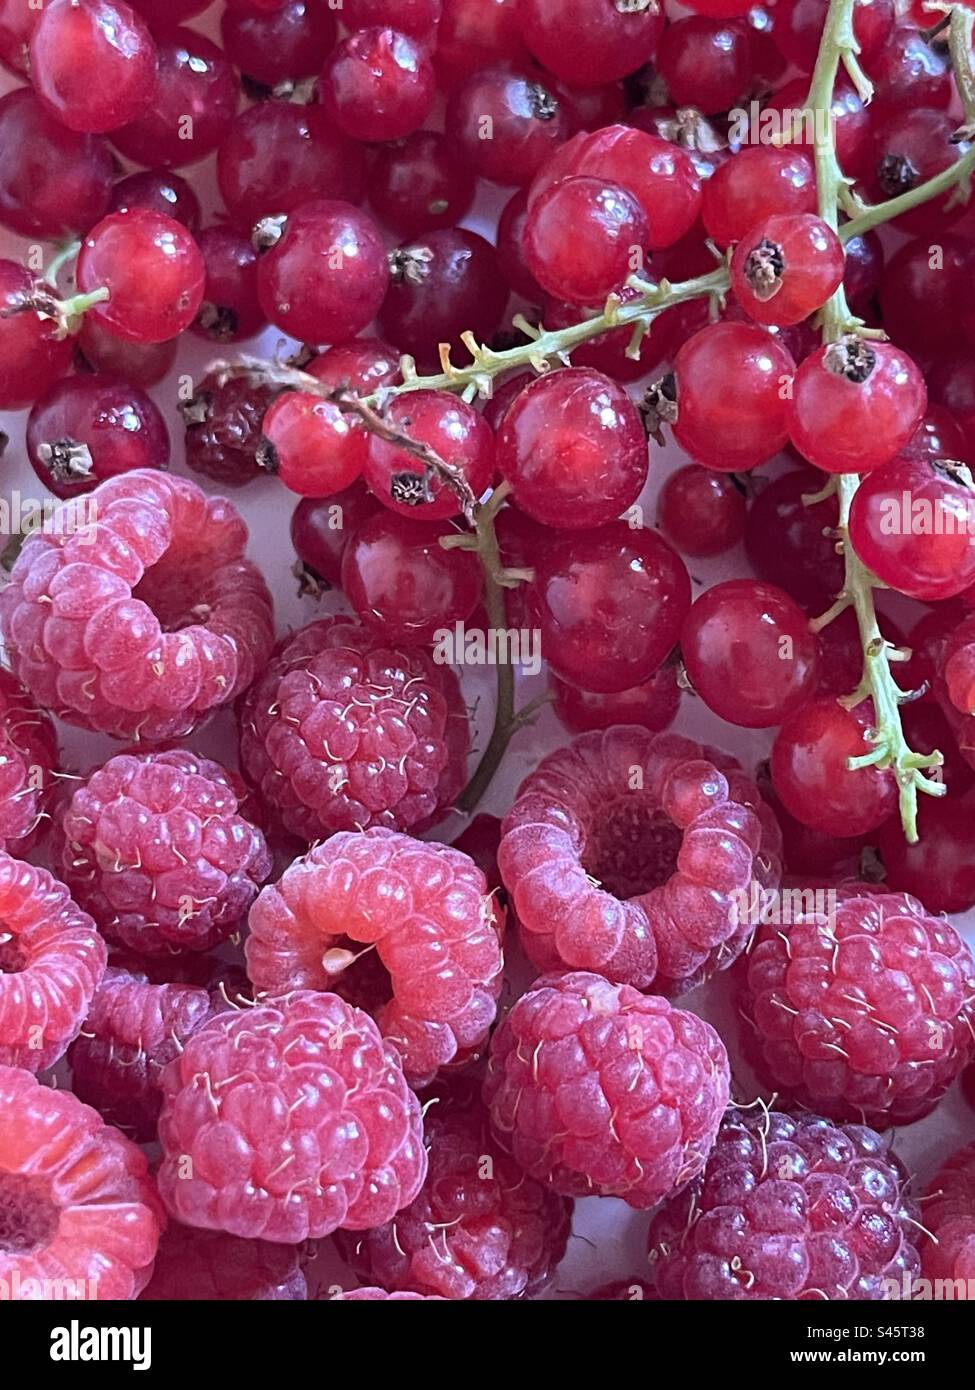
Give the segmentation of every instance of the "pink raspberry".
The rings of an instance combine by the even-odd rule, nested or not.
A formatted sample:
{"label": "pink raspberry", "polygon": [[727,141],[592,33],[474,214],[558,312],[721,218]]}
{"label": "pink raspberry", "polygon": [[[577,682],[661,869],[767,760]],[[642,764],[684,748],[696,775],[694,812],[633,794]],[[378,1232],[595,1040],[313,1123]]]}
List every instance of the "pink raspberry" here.
{"label": "pink raspberry", "polygon": [[116,755],[76,788],[59,827],[63,876],[79,903],[90,912],[108,939],[147,956],[208,948],[235,932],[272,868],[272,859],[261,832],[240,811],[244,791],[240,780],[219,764],[182,749]]}
{"label": "pink raspberry", "polygon": [[43,1086],[25,1070],[0,1066],[0,1283],[9,1299],[91,1298],[128,1300],[136,1298],[150,1277],[164,1217],[142,1152],[68,1092]]}
{"label": "pink raspberry", "polygon": [[509,1300],[530,1296],[543,1287],[564,1255],[570,1228],[572,1204],[532,1180],[497,1146],[488,1133],[488,1116],[481,1103],[452,1103],[449,1098],[431,1106],[425,1115],[426,1137],[430,1153],[428,1176],[417,1199],[391,1221],[359,1237],[339,1234],[339,1250],[357,1274],[388,1289],[438,1294],[450,1299]]}
{"label": "pink raspberry", "polygon": [[323,1237],[338,1228],[367,1229],[386,1222],[417,1196],[428,1168],[419,1102],[407,1086],[395,1047],[384,1041],[370,1017],[334,995],[300,992],[274,1003],[217,1015],[196,1032],[162,1075],[164,1103],[159,1125],[163,1156],[159,1172],[160,1193],[171,1214],[184,1224],[290,1244]]}
{"label": "pink raspberry", "polygon": [[51,801],[58,758],[57,738],[50,719],[34,702],[20,683],[7,671],[0,667],[0,847],[19,855],[27,853],[35,840],[38,825]]}
{"label": "pink raspberry", "polygon": [[250,977],[257,991],[279,994],[308,989],[329,990],[357,958],[352,946],[364,945],[389,977],[384,992],[381,979],[373,979],[368,1000],[351,997],[374,1008],[381,1033],[397,1043],[410,1084],[427,1084],[441,1067],[471,1060],[485,1041],[495,1017],[503,967],[498,912],[481,870],[464,853],[438,843],[427,843],[378,827],[365,832],[336,834],[289,867],[277,883],[263,890],[251,911],[245,952]]}
{"label": "pink raspberry", "polygon": [[729,1110],[701,1177],[662,1207],[650,1227],[650,1245],[659,1295],[666,1300],[873,1300],[887,1296],[889,1282],[918,1271],[916,1210],[905,1196],[905,1173],[884,1139],[871,1129],[857,1125],[836,1125],[814,1114],[790,1115],[765,1109]]}
{"label": "pink raspberry", "polygon": [[617,1195],[636,1208],[648,1208],[701,1172],[728,1099],[730,1074],[726,1051],[714,1028],[693,1014],[675,1009],[668,1001],[584,972],[545,976],[517,1001],[493,1037],[484,1091],[496,1137],[531,1177],[569,1196]]}
{"label": "pink raspberry", "polygon": [[423,1295],[410,1292],[399,1292],[389,1293],[377,1287],[362,1287],[355,1290],[334,1295],[331,1301],[446,1301],[439,1296]]}
{"label": "pink raspberry", "polygon": [[80,1037],[73,1043],[69,1054],[75,1095],[101,1113],[106,1120],[144,1143],[155,1139],[162,1100],[160,1077],[163,1066],[176,1057],[188,1038],[209,1018],[213,1010],[207,990],[179,984],[152,984],[142,977],[110,967],[95,995]]}
{"label": "pink raspberry", "polygon": [[839,1120],[859,1120],[879,1128],[915,1121],[930,1112],[972,1055],[975,964],[966,945],[946,919],[930,917],[916,900],[900,893],[840,899],[832,911],[799,913],[791,926],[761,925],[747,961],[741,1012],[746,1024],[743,1037],[761,1079],[788,1104],[798,1103]]}
{"label": "pink raspberry", "polygon": [[[921,1238],[922,1275],[929,1281],[952,1281],[950,1289],[943,1285],[942,1297],[956,1298],[971,1299],[975,1288],[975,1143],[957,1151],[948,1158],[932,1180],[922,1201],[922,1225],[929,1234]],[[955,1284],[959,1280],[965,1281],[963,1285]]]}
{"label": "pink raspberry", "polygon": [[15,673],[41,705],[72,724],[124,738],[159,742],[186,734],[214,710],[234,699],[265,665],[273,643],[272,603],[266,584],[255,566],[243,557],[248,530],[226,498],[208,498],[196,484],[155,470],[136,470],[101,483],[89,496],[91,521],[61,534],[35,533],[25,542],[0,601],[0,623]]}
{"label": "pink raspberry", "polygon": [[206,1231],[170,1223],[160,1242],[153,1277],[141,1296],[142,1301],[301,1301],[307,1300],[307,1282],[300,1267],[297,1247],[258,1240],[248,1240],[222,1232]]}
{"label": "pink raspberry", "polygon": [[341,617],[314,623],[283,642],[240,708],[242,768],[288,831],[309,844],[334,832],[381,825],[391,829],[417,831],[435,822],[463,787],[469,733],[467,717],[455,675],[423,650],[390,645],[379,635]]}
{"label": "pink raspberry", "polygon": [[43,869],[33,867],[0,851],[0,1064],[22,1067],[34,1073],[46,1070],[62,1056],[79,1031],[106,968],[107,949],[90,916],[79,908],[64,886]]}
{"label": "pink raspberry", "polygon": [[659,1297],[654,1286],[638,1278],[631,1278],[607,1283],[598,1287],[586,1296],[589,1301],[657,1301]]}
{"label": "pink raspberry", "polygon": [[622,983],[676,994],[732,962],[746,944],[752,926],[738,908],[754,885],[772,889],[779,883],[781,838],[774,817],[751,780],[732,762],[681,737],[621,726],[585,734],[546,758],[522,784],[516,800],[503,823],[498,865],[516,912],[525,949],[537,968],[593,970]]}

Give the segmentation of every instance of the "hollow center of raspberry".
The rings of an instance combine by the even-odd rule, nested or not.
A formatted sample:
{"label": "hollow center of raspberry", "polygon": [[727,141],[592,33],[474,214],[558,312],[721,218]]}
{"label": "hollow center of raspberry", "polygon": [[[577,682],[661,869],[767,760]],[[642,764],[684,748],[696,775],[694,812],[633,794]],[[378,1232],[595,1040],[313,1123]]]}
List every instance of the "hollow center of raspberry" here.
{"label": "hollow center of raspberry", "polygon": [[589,835],[582,862],[588,874],[599,881],[604,889],[622,900],[641,895],[667,881],[674,871],[683,834],[665,814],[645,803],[637,796],[628,796],[599,809],[598,820]]}
{"label": "hollow center of raspberry", "polygon": [[40,1179],[0,1170],[0,1255],[28,1255],[49,1244],[57,1231],[59,1220],[59,1210],[52,1200],[47,1184]]}
{"label": "hollow center of raspberry", "polygon": [[365,948],[362,943],[343,936],[334,938],[329,944],[329,949],[323,960],[324,967],[330,976],[330,988],[349,1003],[372,1014],[393,997],[393,991],[391,979],[375,948]]}
{"label": "hollow center of raspberry", "polygon": [[0,924],[0,975],[21,973],[27,967],[28,957],[18,937],[5,933]]}
{"label": "hollow center of raspberry", "polygon": [[200,579],[207,574],[213,565],[185,555],[168,554],[148,570],[133,591],[133,597],[145,603],[154,613],[164,631],[175,632],[194,625],[205,625],[211,614],[210,605],[200,600]]}

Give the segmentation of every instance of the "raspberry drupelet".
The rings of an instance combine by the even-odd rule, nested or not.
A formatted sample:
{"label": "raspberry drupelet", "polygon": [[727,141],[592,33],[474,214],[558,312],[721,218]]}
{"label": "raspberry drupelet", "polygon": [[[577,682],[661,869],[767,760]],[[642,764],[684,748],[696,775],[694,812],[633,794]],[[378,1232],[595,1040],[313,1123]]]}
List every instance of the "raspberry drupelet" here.
{"label": "raspberry drupelet", "polygon": [[142,1301],[301,1301],[307,1300],[307,1281],[299,1263],[297,1247],[258,1240],[247,1240],[221,1232],[206,1231],[170,1223],[160,1242],[152,1279],[141,1296]]}
{"label": "raspberry drupelet", "polygon": [[[364,832],[338,833],[293,863],[276,883],[262,891],[250,913],[246,955],[249,975],[257,991],[274,995],[309,989],[340,989],[339,979],[356,963],[358,947],[375,952],[389,979],[384,999],[381,980],[371,982],[369,1005],[384,1036],[397,1043],[410,1084],[426,1085],[442,1067],[476,1058],[494,1021],[503,968],[500,934],[503,919],[480,868],[465,853],[438,843],[425,843],[379,827]],[[354,973],[348,982],[355,1003],[355,982]]]}
{"label": "raspberry drupelet", "polygon": [[90,916],[73,901],[66,888],[43,869],[21,862],[0,850],[0,1064],[21,1067],[33,1072],[42,1072],[61,1058],[79,1031],[106,968],[107,949]]}
{"label": "raspberry drupelet", "polygon": [[31,535],[22,548],[0,600],[0,630],[8,646],[14,673],[40,704],[68,722],[118,737],[158,742],[186,734],[219,706],[233,700],[265,665],[273,643],[272,603],[267,586],[256,567],[243,557],[248,531],[234,507],[222,497],[208,498],[196,484],[152,470],[138,470],[103,483],[89,495],[92,520]]}
{"label": "raspberry drupelet", "polygon": [[667,1300],[717,1301],[768,1300],[877,1300],[888,1296],[891,1280],[899,1286],[918,1272],[916,1208],[906,1195],[906,1174],[883,1136],[862,1125],[838,1125],[811,1113],[792,1115],[762,1107],[728,1110],[702,1176],[661,1208],[650,1228],[650,1255],[660,1296]]}
{"label": "raspberry drupelet", "polygon": [[334,618],[311,624],[282,642],[240,707],[241,768],[285,830],[309,843],[335,832],[381,825],[391,829],[417,832],[435,822],[463,787],[469,735],[467,715],[454,673],[421,649],[396,644],[348,619]]}
{"label": "raspberry drupelet", "polygon": [[622,983],[678,993],[718,969],[726,968],[745,946],[751,927],[736,909],[755,881],[763,888],[776,888],[780,875],[780,835],[775,819],[753,783],[731,760],[675,735],[654,735],[636,726],[618,726],[584,735],[544,759],[522,784],[515,802],[504,821],[498,863],[517,916],[525,949],[537,968],[594,970]]}
{"label": "raspberry drupelet", "polygon": [[183,749],[116,755],[77,786],[58,825],[62,875],[79,903],[89,912],[109,940],[148,957],[209,948],[235,932],[272,868],[272,859],[261,831],[247,819],[242,780],[215,762]]}
{"label": "raspberry drupelet", "polygon": [[350,1291],[332,1295],[329,1301],[446,1301],[439,1296],[423,1295],[410,1292],[401,1292],[389,1293],[377,1287],[366,1286]]}
{"label": "raspberry drupelet", "polygon": [[975,1143],[953,1153],[944,1163],[930,1183],[922,1200],[923,1224],[927,1234],[921,1241],[922,1272],[925,1279],[932,1281],[952,1281],[947,1293],[934,1293],[935,1297],[958,1297],[970,1299],[975,1285]]}
{"label": "raspberry drupelet", "polygon": [[136,1299],[150,1277],[164,1219],[144,1154],[132,1143],[105,1123],[98,1114],[66,1091],[42,1086],[25,1070],[0,1066],[0,1112],[6,1119],[0,1130],[0,1278],[11,1299],[49,1299],[45,1281],[70,1282],[74,1292],[61,1297],[107,1300]]}
{"label": "raspberry drupelet", "polygon": [[544,1285],[565,1253],[573,1205],[527,1176],[490,1136],[486,1111],[476,1098],[447,1095],[425,1112],[425,1134],[430,1150],[430,1168],[422,1190],[413,1203],[388,1223],[358,1237],[343,1233],[338,1240],[340,1251],[357,1274],[389,1290],[434,1293],[450,1299],[510,1300],[534,1296]]}
{"label": "raspberry drupelet", "polygon": [[53,794],[58,756],[57,738],[50,718],[34,702],[17,679],[0,667],[0,847],[19,855],[27,852],[32,846]]}
{"label": "raspberry drupelet", "polygon": [[789,926],[763,924],[758,930],[743,973],[743,1039],[762,1080],[787,1103],[800,1103],[838,1120],[855,1120],[881,1127],[913,1123],[929,1113],[972,1056],[975,967],[969,949],[946,919],[929,916],[918,901],[903,893],[848,897],[842,892],[832,911],[801,910]]}
{"label": "raspberry drupelet", "polygon": [[638,1209],[647,1209],[697,1175],[703,1168],[729,1097],[729,1067],[726,1051],[714,1028],[695,1015],[675,1009],[668,1001],[586,972],[546,975],[519,998],[492,1039],[484,1092],[496,1138],[531,1177],[568,1196],[617,1196]]}
{"label": "raspberry drupelet", "polygon": [[201,1028],[163,1073],[164,1104],[159,1127],[163,1156],[158,1176],[160,1193],[171,1214],[181,1223],[289,1245],[323,1237],[341,1226],[361,1231],[386,1222],[418,1195],[428,1167],[419,1102],[406,1084],[396,1047],[384,1040],[373,1020],[335,995],[300,992],[277,1002],[217,1015]]}

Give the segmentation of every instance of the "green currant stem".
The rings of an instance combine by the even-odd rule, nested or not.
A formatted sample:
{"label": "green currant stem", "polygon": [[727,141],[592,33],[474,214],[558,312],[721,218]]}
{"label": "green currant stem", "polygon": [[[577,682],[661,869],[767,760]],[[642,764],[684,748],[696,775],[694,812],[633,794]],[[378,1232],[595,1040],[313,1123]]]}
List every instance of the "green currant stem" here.
{"label": "green currant stem", "polygon": [[44,279],[56,290],[59,275],[66,265],[75,261],[81,249],[81,242],[77,240],[66,244],[54,255],[44,274]]}
{"label": "green currant stem", "polygon": [[957,87],[962,104],[966,129],[975,131],[975,76],[972,69],[972,44],[975,31],[975,12],[962,5],[957,5],[951,11],[949,29],[949,50]]}

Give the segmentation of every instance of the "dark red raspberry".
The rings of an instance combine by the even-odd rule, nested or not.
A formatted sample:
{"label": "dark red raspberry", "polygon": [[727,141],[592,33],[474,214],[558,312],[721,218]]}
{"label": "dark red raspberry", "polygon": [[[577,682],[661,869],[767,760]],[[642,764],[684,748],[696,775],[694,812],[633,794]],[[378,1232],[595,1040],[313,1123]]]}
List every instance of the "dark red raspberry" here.
{"label": "dark red raspberry", "polygon": [[466,713],[454,673],[420,649],[389,645],[382,636],[346,619],[334,618],[312,624],[282,642],[240,708],[241,763],[247,776],[289,832],[310,843],[334,832],[381,825],[391,829],[418,831],[435,822],[463,786],[469,733]]}
{"label": "dark red raspberry", "polygon": [[479,1102],[454,1104],[448,1098],[430,1107],[425,1116],[425,1136],[431,1153],[426,1183],[413,1203],[388,1223],[359,1237],[344,1235],[339,1238],[340,1251],[357,1274],[390,1290],[435,1293],[450,1299],[509,1300],[532,1295],[543,1286],[564,1254],[570,1228],[572,1204],[529,1178],[490,1138],[487,1113]]}
{"label": "dark red raspberry", "polygon": [[62,875],[79,903],[89,912],[108,939],[146,956],[207,949],[236,931],[273,865],[263,834],[241,812],[244,789],[240,779],[217,763],[182,749],[114,756],[76,788],[59,825]]}
{"label": "dark red raspberry", "polygon": [[517,914],[525,949],[539,969],[567,968],[592,970],[636,987],[676,992],[732,962],[745,945],[753,925],[738,909],[754,882],[773,889],[780,879],[780,837],[774,817],[751,780],[730,760],[677,735],[654,735],[641,728],[619,726],[583,735],[546,758],[522,784],[514,805],[505,819],[497,863]]}
{"label": "dark red raspberry", "polygon": [[801,902],[790,925],[763,924],[758,930],[744,972],[744,1039],[762,1079],[788,1103],[797,1102],[839,1120],[859,1120],[879,1127],[911,1123],[929,1113],[972,1056],[975,966],[968,948],[948,921],[927,915],[920,902],[902,893],[847,898],[841,893],[834,904],[828,898],[810,909]]}
{"label": "dark red raspberry", "polygon": [[372,1019],[335,995],[299,992],[284,1000],[215,1016],[190,1038],[183,1051],[163,1072],[164,1104],[159,1127],[163,1156],[159,1172],[160,1193],[171,1214],[182,1223],[290,1245],[322,1237],[341,1226],[359,1230],[383,1224],[416,1197],[426,1175],[427,1161],[419,1102],[406,1084],[395,1045],[384,1041]]}
{"label": "dark red raspberry", "polygon": [[43,869],[33,867],[0,851],[0,1064],[22,1067],[34,1073],[46,1070],[62,1056],[79,1031],[106,968],[107,949],[90,916],[73,901],[66,888]]}
{"label": "dark red raspberry", "polygon": [[179,984],[151,984],[145,977],[110,967],[95,995],[80,1037],[73,1043],[69,1054],[75,1094],[112,1124],[144,1143],[155,1139],[162,1098],[160,1079],[162,1067],[177,1056],[185,1042],[213,1013],[210,995],[205,989]]}
{"label": "dark red raspberry", "polygon": [[[927,1234],[920,1243],[923,1277],[931,1281],[952,1281],[950,1288],[943,1284],[941,1294],[935,1290],[928,1296],[971,1299],[975,1288],[975,1143],[953,1153],[944,1163],[931,1182],[922,1201],[923,1226]],[[960,1285],[953,1281],[965,1281]]]}
{"label": "dark red raspberry", "polygon": [[301,1301],[307,1300],[307,1282],[299,1264],[297,1249],[293,1246],[245,1239],[222,1232],[206,1231],[170,1223],[160,1242],[153,1277],[141,1296],[142,1301]]}
{"label": "dark red raspberry", "polygon": [[503,967],[498,910],[480,868],[466,854],[440,843],[427,843],[378,827],[368,831],[336,834],[290,866],[276,883],[263,890],[251,910],[246,952],[249,975],[257,991],[280,995],[296,990],[334,990],[340,976],[357,961],[356,948],[373,949],[389,978],[385,999],[379,998],[376,1019],[383,1034],[399,1046],[407,1078],[415,1085],[427,1084],[441,1067],[473,1060],[484,1043],[495,1017]]}
{"label": "dark red raspberry", "polygon": [[67,1298],[125,1300],[136,1298],[149,1279],[164,1219],[144,1154],[70,1093],[41,1085],[23,1069],[0,1067],[0,1283],[11,1300]]}
{"label": "dark red raspberry", "polygon": [[916,1208],[905,1196],[905,1172],[883,1137],[863,1125],[839,1125],[807,1112],[795,1116],[763,1108],[729,1110],[702,1175],[682,1193],[668,1201],[650,1225],[650,1246],[659,1295],[666,1300],[875,1300],[889,1296],[889,1282],[918,1271]]}
{"label": "dark red raspberry", "polygon": [[693,1014],[675,1009],[668,1001],[584,972],[544,976],[517,1001],[492,1039],[484,1092],[496,1137],[530,1176],[569,1196],[618,1196],[637,1209],[651,1207],[702,1171],[728,1099],[730,1078],[727,1052],[713,1027]]}
{"label": "dark red raspberry", "polygon": [[16,854],[26,853],[31,847],[54,790],[58,751],[56,735],[50,719],[33,701],[20,683],[8,672],[0,667],[0,846]]}
{"label": "dark red raspberry", "polygon": [[247,376],[232,377],[223,382],[217,374],[209,373],[202,379],[192,399],[180,407],[185,427],[185,454],[188,467],[226,487],[242,486],[264,475],[256,454],[262,440],[262,423],[265,412],[280,393],[280,388],[265,381]]}
{"label": "dark red raspberry", "polygon": [[197,484],[153,470],[137,470],[102,483],[89,496],[92,520],[78,528],[32,534],[24,545],[0,599],[0,629],[8,645],[14,671],[41,705],[73,724],[124,738],[160,741],[186,734],[219,706],[235,698],[265,665],[273,643],[272,603],[267,587],[257,568],[243,557],[248,531],[235,509],[223,498],[207,498]]}

